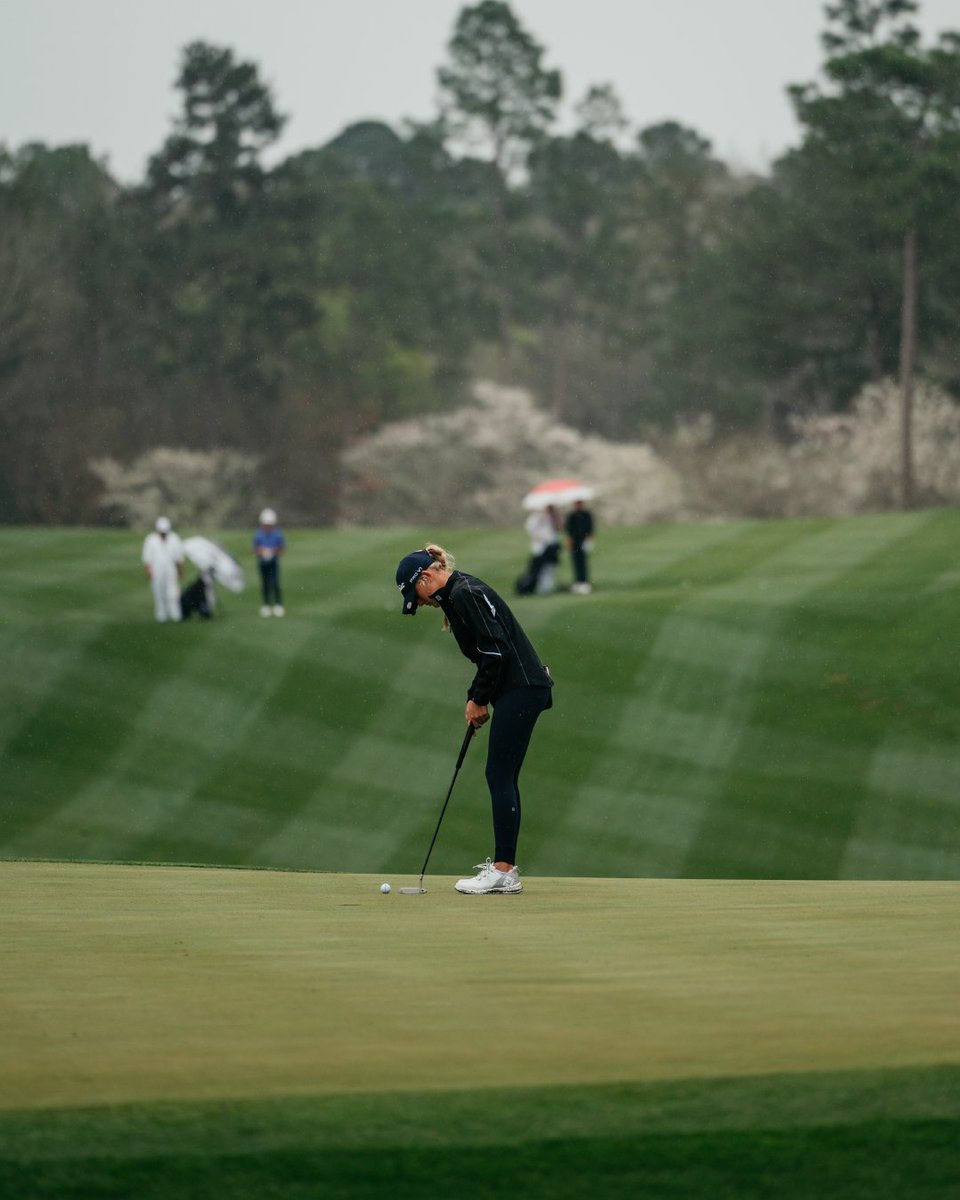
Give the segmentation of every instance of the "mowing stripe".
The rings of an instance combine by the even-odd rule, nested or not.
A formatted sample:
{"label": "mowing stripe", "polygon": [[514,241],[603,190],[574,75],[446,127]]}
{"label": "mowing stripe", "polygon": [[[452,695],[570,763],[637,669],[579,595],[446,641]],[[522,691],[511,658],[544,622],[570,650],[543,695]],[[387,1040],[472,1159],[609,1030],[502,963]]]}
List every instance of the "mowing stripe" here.
{"label": "mowing stripe", "polygon": [[35,618],[23,624],[0,626],[0,657],[7,675],[7,694],[5,702],[0,708],[0,755],[6,754],[18,735],[23,732],[25,741],[30,739],[25,727],[35,719],[37,712],[47,701],[49,692],[70,689],[64,681],[82,674],[81,662],[91,643],[102,636],[107,617],[85,621],[66,647],[59,630],[51,633],[44,619]]}
{"label": "mowing stripe", "polygon": [[[743,847],[728,873],[742,877],[803,876],[834,878],[853,826],[857,793],[835,778],[831,787],[818,786],[815,803],[798,812],[785,812],[778,800],[779,780],[766,789],[758,788],[752,804],[746,805],[738,791],[731,792],[719,773],[716,787],[702,811],[702,820],[679,872],[692,876],[705,872],[718,840]],[[767,563],[763,571],[746,574],[728,593],[715,598],[719,605],[746,592],[757,609],[756,619],[764,634],[763,658],[756,659],[756,679],[789,616],[818,593],[855,574],[860,567],[916,536],[930,520],[930,514],[903,514],[893,519],[841,523],[791,545]],[[755,690],[739,685],[732,695],[739,713],[728,764],[740,753],[756,762],[746,747],[757,717]],[[869,746],[864,747],[861,778],[868,768]],[[709,602],[708,596],[700,596],[697,602]]]}
{"label": "mowing stripe", "polygon": [[[649,856],[640,851],[648,825],[653,833],[658,875],[698,874],[706,856],[713,857],[715,841],[749,843],[754,831],[770,837],[764,822],[752,832],[738,810],[736,831],[728,827],[721,802],[726,772],[735,758],[753,709],[753,689],[784,615],[807,595],[924,526],[925,515],[911,514],[889,521],[829,525],[810,533],[805,526],[779,527],[779,540],[772,545],[763,529],[763,553],[750,555],[748,564],[735,578],[701,590],[688,600],[680,600],[661,624],[652,647],[635,674],[628,694],[620,699],[620,713],[609,734],[610,755],[601,757],[543,853],[550,860],[567,844],[579,847],[578,870],[590,871],[584,855],[596,829],[608,834],[602,849],[609,854],[609,838],[628,838],[636,853],[636,874],[649,868]],[[748,605],[752,612],[749,630],[725,627],[724,611]],[[699,677],[705,684],[696,708],[678,708],[675,697],[690,693],[689,681]],[[611,809],[619,807],[624,813],[610,833]],[[710,673],[704,673],[700,653],[705,655]],[[785,534],[793,539],[784,547]]]}
{"label": "mowing stripe", "polygon": [[[73,669],[64,674],[4,749],[4,773],[8,799],[3,811],[5,839],[15,849],[27,831],[39,825],[86,786],[96,784],[116,754],[121,752],[138,714],[148,706],[152,693],[164,679],[178,678],[192,647],[170,626],[156,631],[105,622],[96,636],[86,641]],[[127,658],[139,662],[146,675],[142,688],[133,694],[126,684]]]}
{"label": "mowing stripe", "polygon": [[861,806],[838,873],[840,878],[861,878],[868,874],[892,879],[923,878],[960,879],[960,841],[956,835],[960,822],[960,766],[955,755],[939,749],[925,752],[899,747],[895,736],[884,741],[875,751],[870,764],[869,797]]}
{"label": "mowing stripe", "polygon": [[[171,649],[170,670],[144,682],[141,710],[126,715],[122,733],[97,763],[96,774],[54,809],[46,808],[44,818],[9,840],[9,852],[15,855],[42,855],[46,846],[59,843],[69,856],[141,857],[146,847],[169,826],[183,823],[198,773],[203,771],[211,752],[228,755],[254,724],[269,694],[271,679],[282,671],[286,659],[261,654],[249,686],[240,691],[236,685],[244,679],[236,675],[227,689],[195,681],[185,688],[183,673],[172,669],[177,649],[181,656],[191,649],[190,672],[205,680],[223,652],[216,642],[197,649],[184,643]],[[298,626],[294,649],[310,636],[310,626]],[[192,734],[198,724],[204,729],[202,741]],[[129,803],[117,805],[117,794],[128,795]],[[158,736],[158,730],[170,731],[167,737]]]}

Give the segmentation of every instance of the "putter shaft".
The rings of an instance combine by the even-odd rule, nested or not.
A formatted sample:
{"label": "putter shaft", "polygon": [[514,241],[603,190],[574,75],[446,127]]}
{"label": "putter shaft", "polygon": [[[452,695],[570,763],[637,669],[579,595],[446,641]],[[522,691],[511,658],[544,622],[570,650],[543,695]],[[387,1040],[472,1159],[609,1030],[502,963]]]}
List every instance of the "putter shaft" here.
{"label": "putter shaft", "polygon": [[423,881],[429,860],[437,838],[444,815],[452,793],[455,782],[464,761],[468,747],[476,731],[473,726],[468,724],[452,778],[443,803],[434,833],[421,870],[419,882],[419,890],[423,891]]}

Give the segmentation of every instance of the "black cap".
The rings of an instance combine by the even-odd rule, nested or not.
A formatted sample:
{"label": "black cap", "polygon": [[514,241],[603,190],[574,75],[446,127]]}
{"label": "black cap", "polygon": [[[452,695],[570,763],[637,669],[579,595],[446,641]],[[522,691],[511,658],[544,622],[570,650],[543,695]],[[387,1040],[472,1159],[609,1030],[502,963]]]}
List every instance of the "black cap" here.
{"label": "black cap", "polygon": [[403,602],[401,611],[403,615],[415,615],[417,610],[417,600],[415,592],[416,583],[423,571],[434,565],[435,559],[425,550],[418,550],[407,555],[401,560],[396,573],[396,582],[403,598]]}

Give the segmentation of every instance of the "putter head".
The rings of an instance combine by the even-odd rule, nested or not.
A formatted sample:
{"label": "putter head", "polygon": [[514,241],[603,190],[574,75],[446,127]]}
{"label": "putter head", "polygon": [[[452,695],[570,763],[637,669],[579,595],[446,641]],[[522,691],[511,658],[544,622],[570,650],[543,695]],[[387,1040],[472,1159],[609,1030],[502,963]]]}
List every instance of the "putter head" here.
{"label": "putter head", "polygon": [[402,887],[397,890],[403,894],[425,894],[426,890],[424,887],[418,886],[413,886],[409,887]]}

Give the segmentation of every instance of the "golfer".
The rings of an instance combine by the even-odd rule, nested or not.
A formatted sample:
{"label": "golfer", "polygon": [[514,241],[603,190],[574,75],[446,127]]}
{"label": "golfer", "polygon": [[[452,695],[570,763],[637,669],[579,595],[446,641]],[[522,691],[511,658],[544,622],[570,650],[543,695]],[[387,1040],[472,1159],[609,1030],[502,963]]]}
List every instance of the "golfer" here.
{"label": "golfer", "polygon": [[509,608],[498,594],[481,580],[456,570],[452,556],[440,546],[431,544],[402,558],[395,579],[403,597],[402,614],[415,615],[420,604],[442,609],[445,628],[452,630],[461,651],[477,668],[467,693],[465,721],[477,730],[490,719],[489,707],[493,711],[485,774],[491,797],[495,846],[493,858],[480,865],[478,875],[457,881],[456,890],[465,894],[519,893],[522,889],[516,864],[516,850],[521,818],[518,778],[536,721],[542,712],[552,707],[552,678]]}

